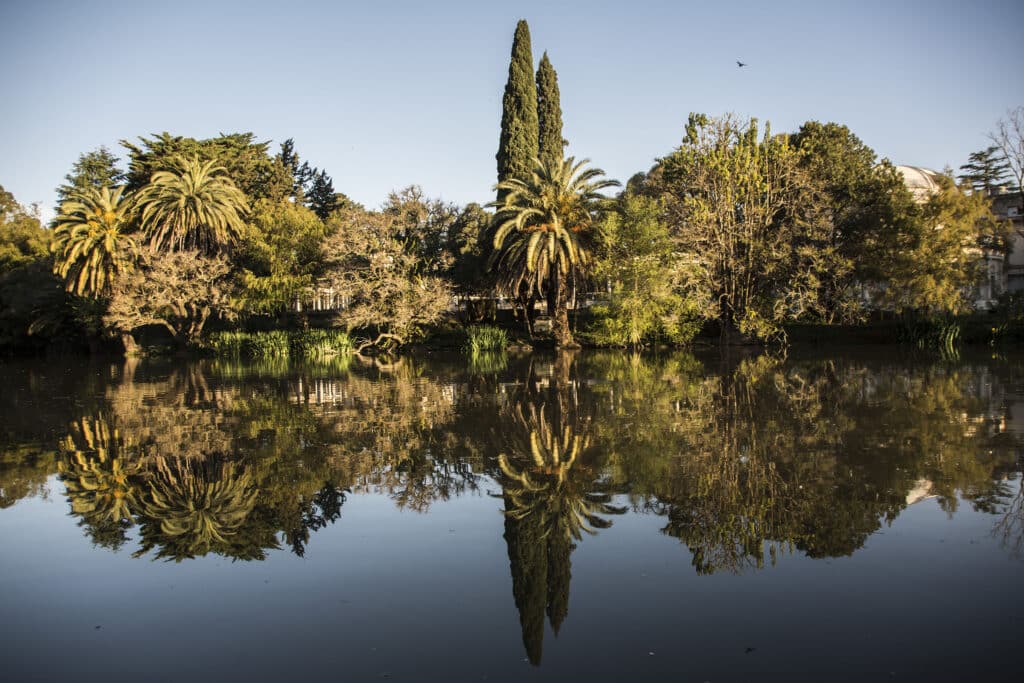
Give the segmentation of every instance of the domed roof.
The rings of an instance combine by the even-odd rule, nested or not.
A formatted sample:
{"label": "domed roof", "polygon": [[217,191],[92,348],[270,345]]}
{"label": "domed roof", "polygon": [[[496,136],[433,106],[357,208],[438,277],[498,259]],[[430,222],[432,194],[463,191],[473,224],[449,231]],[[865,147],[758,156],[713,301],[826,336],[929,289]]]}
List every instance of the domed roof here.
{"label": "domed roof", "polygon": [[924,202],[931,196],[940,191],[941,187],[939,180],[942,174],[927,168],[912,166],[899,165],[894,168],[901,174],[907,188],[918,202]]}

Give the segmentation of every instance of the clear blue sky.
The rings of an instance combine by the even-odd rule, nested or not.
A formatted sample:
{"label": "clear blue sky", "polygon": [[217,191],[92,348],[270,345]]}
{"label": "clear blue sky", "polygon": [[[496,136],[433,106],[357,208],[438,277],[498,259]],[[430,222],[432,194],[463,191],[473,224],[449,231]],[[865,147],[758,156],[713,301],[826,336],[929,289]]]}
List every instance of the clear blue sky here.
{"label": "clear blue sky", "polygon": [[985,134],[1008,109],[1024,104],[1024,4],[1018,0],[961,1],[755,2],[451,2],[397,1],[321,2],[68,2],[4,0],[0,7],[0,77],[5,91],[0,112],[0,183],[22,203],[40,202],[48,214],[58,184],[80,154],[105,145],[120,154],[118,140],[164,131],[198,138],[248,130],[275,144],[291,136],[301,157],[331,173],[336,189],[373,208],[381,204],[390,190],[416,183],[430,196],[461,203],[491,199],[502,95],[516,20],[528,19],[536,63],[545,49],[558,72],[568,153],[587,158],[623,182],[678,145],[688,112],[735,113],[770,121],[775,131],[792,131],[808,119],[843,123],[880,154],[896,162],[938,168],[963,164],[968,154],[986,146]]}

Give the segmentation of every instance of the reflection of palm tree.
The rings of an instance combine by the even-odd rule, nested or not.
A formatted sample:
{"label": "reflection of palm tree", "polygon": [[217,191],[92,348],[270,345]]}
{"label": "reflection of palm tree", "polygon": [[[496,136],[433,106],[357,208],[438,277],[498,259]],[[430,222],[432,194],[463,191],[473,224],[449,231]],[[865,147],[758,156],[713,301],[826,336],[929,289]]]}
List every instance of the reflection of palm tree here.
{"label": "reflection of palm tree", "polygon": [[157,556],[176,559],[192,558],[212,552],[230,552],[231,538],[239,532],[255,506],[258,490],[249,472],[229,462],[223,462],[218,466],[211,462],[179,458],[169,459],[159,458],[156,471],[142,500],[142,528],[143,546],[135,555],[141,555],[157,545],[162,546]]}
{"label": "reflection of palm tree", "polygon": [[132,525],[133,510],[137,505],[136,490],[132,480],[140,471],[137,454],[127,456],[122,452],[126,445],[119,431],[113,428],[101,417],[94,419],[84,417],[72,425],[71,433],[61,443],[66,456],[59,464],[59,470],[74,515],[81,516],[83,524],[97,544],[117,548],[126,541],[124,530]]}
{"label": "reflection of palm tree", "polygon": [[599,515],[618,514],[624,510],[610,505],[608,495],[592,490],[596,476],[592,469],[582,462],[590,442],[577,421],[558,411],[561,424],[556,425],[548,417],[544,407],[530,404],[526,411],[519,404],[511,413],[518,434],[512,443],[512,456],[501,454],[497,462],[502,473],[505,505],[505,533],[512,572],[514,600],[519,611],[524,643],[531,663],[539,664],[542,654],[545,611],[556,635],[567,614],[571,571],[571,553],[583,532],[594,534],[596,529],[607,528],[612,523]]}

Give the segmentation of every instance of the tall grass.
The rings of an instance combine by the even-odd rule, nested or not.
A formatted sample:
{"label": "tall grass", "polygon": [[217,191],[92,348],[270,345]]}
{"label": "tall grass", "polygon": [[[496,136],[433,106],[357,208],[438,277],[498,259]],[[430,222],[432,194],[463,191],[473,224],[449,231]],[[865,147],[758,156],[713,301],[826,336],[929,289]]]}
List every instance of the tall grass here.
{"label": "tall grass", "polygon": [[263,360],[276,359],[292,359],[323,360],[341,356],[348,356],[353,352],[354,346],[348,334],[342,330],[311,329],[299,332],[288,332],[280,330],[257,332],[245,332],[237,331],[212,333],[202,345],[220,358]]}
{"label": "tall grass", "polygon": [[464,350],[472,357],[487,352],[504,352],[511,341],[505,329],[489,325],[470,326],[467,330],[467,341]]}
{"label": "tall grass", "polygon": [[935,318],[907,320],[900,332],[900,342],[914,344],[919,350],[938,351],[946,354],[955,355],[957,344],[960,338],[961,330],[960,323],[954,319]]}

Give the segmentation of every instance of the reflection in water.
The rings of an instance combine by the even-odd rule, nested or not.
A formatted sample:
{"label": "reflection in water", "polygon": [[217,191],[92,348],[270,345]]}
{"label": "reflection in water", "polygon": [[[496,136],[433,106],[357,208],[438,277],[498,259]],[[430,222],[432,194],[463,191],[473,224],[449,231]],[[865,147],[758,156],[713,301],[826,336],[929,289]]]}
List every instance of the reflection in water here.
{"label": "reflection in water", "polygon": [[254,544],[242,534],[245,543],[235,544],[235,539],[251,516],[256,502],[258,491],[249,471],[230,462],[218,462],[216,458],[197,460],[182,458],[166,459],[159,456],[147,482],[148,486],[141,498],[140,517],[142,547],[136,554],[141,555],[158,546],[157,557],[178,560],[204,555],[210,552],[249,560],[255,555],[246,548]]}
{"label": "reflection in water", "polygon": [[277,548],[305,555],[316,532],[340,520],[347,498],[368,492],[388,496],[401,508],[426,513],[433,503],[499,486],[513,593],[529,661],[540,663],[546,620],[557,635],[568,615],[573,551],[584,536],[605,528],[626,509],[663,516],[663,532],[679,540],[697,573],[740,572],[770,566],[783,552],[821,558],[854,554],[869,537],[919,500],[933,499],[952,517],[961,503],[992,516],[993,533],[1011,554],[1024,547],[1024,497],[1020,483],[1024,398],[1020,363],[995,359],[933,363],[748,358],[732,365],[703,365],[690,355],[656,358],[619,354],[560,355],[552,359],[504,357],[484,371],[403,361],[392,365],[253,368],[222,364],[165,365],[142,362],[84,375],[78,384],[40,368],[2,379],[14,388],[0,396],[7,424],[0,436],[0,509],[45,492],[47,478],[57,473],[72,514],[95,545],[114,550],[137,543],[134,555],[180,561],[209,554],[258,561]]}
{"label": "reflection in water", "polygon": [[[563,377],[555,377],[553,390],[546,395],[516,400],[502,410],[499,428],[507,449],[498,456],[505,510],[505,533],[512,576],[514,601],[519,611],[524,645],[531,663],[539,665],[542,655],[545,612],[556,636],[568,612],[572,551],[584,532],[591,534],[612,524],[602,515],[621,514],[626,510],[611,505],[609,492],[603,490],[598,450],[592,448],[588,431],[589,418],[580,417],[575,382],[571,387]],[[559,362],[568,364],[569,360],[563,356]]]}

